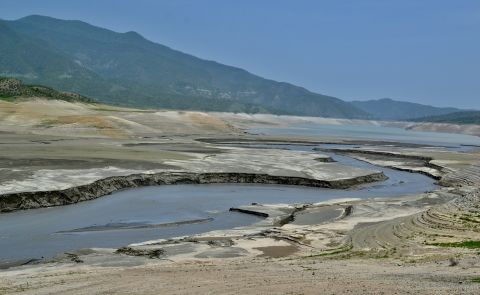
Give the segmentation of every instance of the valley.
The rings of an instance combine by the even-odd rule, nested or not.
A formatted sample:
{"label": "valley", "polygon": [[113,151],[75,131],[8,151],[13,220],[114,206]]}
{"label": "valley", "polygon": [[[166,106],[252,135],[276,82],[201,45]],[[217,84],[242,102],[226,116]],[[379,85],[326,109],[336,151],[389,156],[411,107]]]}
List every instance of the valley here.
{"label": "valley", "polygon": [[0,5],[0,295],[113,295],[203,294],[280,295],[356,294],[377,295],[447,295],[480,294],[480,107],[479,103],[480,1],[307,1],[232,1],[210,0],[155,1],[1,0]]}

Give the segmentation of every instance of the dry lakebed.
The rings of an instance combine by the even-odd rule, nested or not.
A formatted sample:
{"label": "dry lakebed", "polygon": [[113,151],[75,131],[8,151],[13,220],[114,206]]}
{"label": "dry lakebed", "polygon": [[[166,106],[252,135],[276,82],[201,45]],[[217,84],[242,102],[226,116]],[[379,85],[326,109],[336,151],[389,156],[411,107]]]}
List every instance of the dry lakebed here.
{"label": "dry lakebed", "polygon": [[17,102],[0,102],[0,294],[130,294],[131,290],[145,294],[480,294],[480,138],[469,135],[412,131],[375,121],[358,121],[286,116],[144,110],[37,99]]}

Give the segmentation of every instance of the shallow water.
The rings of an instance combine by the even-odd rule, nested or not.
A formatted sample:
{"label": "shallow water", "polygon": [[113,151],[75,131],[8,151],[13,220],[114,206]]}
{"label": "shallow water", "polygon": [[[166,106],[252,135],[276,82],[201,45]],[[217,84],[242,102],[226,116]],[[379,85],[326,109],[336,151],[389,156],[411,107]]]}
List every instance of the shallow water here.
{"label": "shallow water", "polygon": [[315,136],[332,138],[347,139],[368,140],[387,141],[429,145],[436,146],[442,146],[459,149],[465,151],[480,149],[480,137],[461,134],[432,132],[427,132],[408,130],[401,128],[377,126],[375,125],[333,125],[308,123],[309,124],[297,124],[284,128],[268,127],[270,128],[254,128],[247,131],[257,134],[292,136]]}
{"label": "shallow water", "polygon": [[[382,171],[390,178],[386,181],[363,185],[352,190],[338,190],[275,185],[227,185],[223,184],[197,185],[179,185],[148,187],[125,190],[94,200],[73,205],[0,214],[0,264],[9,261],[34,258],[51,257],[58,253],[92,247],[120,247],[132,243],[155,239],[197,234],[213,230],[226,229],[252,224],[258,221],[259,217],[228,211],[229,207],[235,207],[252,203],[311,203],[339,198],[364,198],[397,196],[434,190],[436,186],[434,180],[426,176],[379,167],[341,155],[329,154],[336,161],[346,165]],[[408,131],[398,128],[374,126],[359,126],[305,124],[287,128],[266,128],[252,130],[257,133],[265,133],[279,135],[302,135],[403,142],[430,145],[465,151],[478,148],[473,145],[480,145],[480,139],[472,136],[454,134]],[[308,151],[312,150],[313,146],[289,145],[251,145],[252,147],[283,148]],[[307,223],[312,218],[324,218],[313,214],[303,216]],[[203,222],[175,224],[171,223],[204,219]]]}
{"label": "shallow water", "polygon": [[[0,262],[23,259],[49,257],[62,252],[91,247],[119,247],[138,242],[154,239],[165,238],[196,234],[213,230],[225,229],[252,224],[259,220],[259,217],[227,211],[231,208],[252,203],[311,203],[338,198],[361,198],[395,196],[434,190],[436,186],[433,180],[421,174],[415,174],[379,167],[344,156],[332,155],[335,160],[347,165],[372,169],[381,170],[390,178],[386,181],[364,185],[354,190],[341,190],[275,185],[230,185],[220,184],[198,185],[177,185],[148,187],[125,190],[94,200],[67,206],[22,211],[5,214],[0,214]],[[211,219],[201,223],[162,226],[157,225],[175,222],[204,219]],[[297,150],[309,150],[313,147],[297,146],[285,146]]]}

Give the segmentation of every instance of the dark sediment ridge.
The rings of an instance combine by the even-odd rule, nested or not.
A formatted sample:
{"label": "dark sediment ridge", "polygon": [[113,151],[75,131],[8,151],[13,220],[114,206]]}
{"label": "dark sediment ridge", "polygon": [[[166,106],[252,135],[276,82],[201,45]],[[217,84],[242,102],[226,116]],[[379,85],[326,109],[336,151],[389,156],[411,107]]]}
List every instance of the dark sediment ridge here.
{"label": "dark sediment ridge", "polygon": [[[403,154],[390,152],[380,151],[363,150],[355,149],[339,149],[317,148],[312,149],[318,151],[329,152],[347,156],[360,155],[370,156],[381,157],[380,160],[384,160],[397,159],[401,160],[403,159],[417,161],[417,166],[422,166],[433,169],[443,174],[443,167],[432,163],[433,158],[425,156]],[[400,167],[389,165],[383,167],[385,167],[401,171],[409,172],[414,173],[419,173],[432,178],[439,181],[443,177],[424,171]]]}
{"label": "dark sediment ridge", "polygon": [[245,209],[239,208],[230,208],[229,211],[242,213],[247,214],[249,214],[257,216],[266,218],[270,216],[268,215],[270,214],[262,212],[258,211]]}
{"label": "dark sediment ridge", "polygon": [[96,226],[92,226],[70,230],[56,232],[59,233],[63,233],[86,232],[103,231],[122,230],[139,229],[154,228],[167,227],[178,226],[188,224],[195,224],[213,221],[213,218],[201,218],[203,219],[184,220],[180,221],[163,223],[155,224],[133,223],[111,223],[104,225]]}
{"label": "dark sediment ridge", "polygon": [[259,143],[275,145],[276,144],[282,145],[289,144],[296,144],[303,145],[314,146],[322,144],[331,144],[354,145],[382,146],[386,145],[390,146],[419,148],[420,147],[427,147],[428,145],[423,144],[409,143],[393,141],[367,140],[359,140],[361,139],[353,140],[340,140],[336,141],[322,140],[296,140],[280,138],[254,138],[250,137],[240,138],[230,138],[227,137],[223,138],[197,138],[196,141],[207,143],[216,144],[242,144]]}
{"label": "dark sediment ridge", "polygon": [[0,212],[5,212],[46,207],[67,205],[98,198],[123,189],[147,186],[181,184],[211,184],[216,183],[220,184],[231,183],[270,184],[295,185],[337,189],[346,189],[360,184],[384,180],[388,178],[382,172],[378,172],[367,175],[353,177],[348,179],[328,180],[321,180],[302,177],[276,176],[265,174],[243,173],[201,173],[179,172],[162,172],[154,174],[134,174],[126,176],[117,176],[101,179],[85,185],[60,190],[29,192],[23,192],[0,195]]}

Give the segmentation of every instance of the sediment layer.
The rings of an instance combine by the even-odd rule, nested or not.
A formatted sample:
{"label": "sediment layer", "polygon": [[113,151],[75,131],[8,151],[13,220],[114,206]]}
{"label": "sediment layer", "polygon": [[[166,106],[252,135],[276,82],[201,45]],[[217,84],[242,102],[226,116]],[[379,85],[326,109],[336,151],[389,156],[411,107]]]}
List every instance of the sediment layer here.
{"label": "sediment layer", "polygon": [[401,257],[408,257],[414,255],[439,254],[447,252],[441,247],[434,247],[439,245],[473,240],[478,241],[480,237],[478,226],[479,220],[479,211],[478,207],[479,197],[479,190],[464,195],[444,204],[438,205],[416,214],[386,221],[356,229],[349,233],[352,249],[354,251],[363,251],[368,250],[370,254],[396,256]]}
{"label": "sediment layer", "polygon": [[295,185],[326,188],[345,189],[360,184],[384,180],[387,178],[382,172],[376,172],[371,174],[354,177],[346,179],[328,180],[323,180],[299,177],[281,176],[277,176],[266,174],[244,173],[201,173],[179,172],[162,172],[153,174],[136,174],[125,176],[117,176],[101,179],[86,185],[79,186],[61,190],[30,192],[23,192],[0,195],[0,212],[5,212],[46,207],[66,205],[94,199],[104,196],[123,189],[147,186],[175,184],[247,183],[256,184],[272,184]]}
{"label": "sediment layer", "polygon": [[441,179],[440,184],[446,186],[454,186],[458,187],[465,186],[473,186],[480,187],[480,162],[476,162],[466,168],[459,171],[453,172],[446,175]]}
{"label": "sediment layer", "polygon": [[[441,174],[444,169],[445,168],[430,162],[434,159],[432,157],[416,155],[404,154],[391,152],[381,151],[377,151],[358,149],[336,149],[314,148],[315,151],[333,152],[333,153],[346,155],[358,159],[354,155],[363,155],[368,156],[381,157],[389,160],[394,159],[403,159],[407,160],[416,161],[419,166],[421,166],[432,169]],[[398,166],[392,165],[379,165],[392,169],[414,173],[419,173],[427,176],[437,180],[443,178],[439,175],[425,171]]]}

